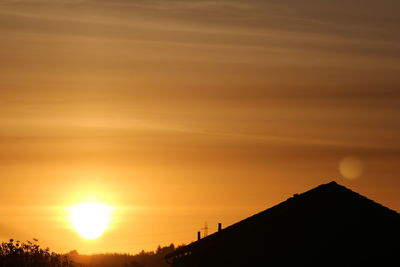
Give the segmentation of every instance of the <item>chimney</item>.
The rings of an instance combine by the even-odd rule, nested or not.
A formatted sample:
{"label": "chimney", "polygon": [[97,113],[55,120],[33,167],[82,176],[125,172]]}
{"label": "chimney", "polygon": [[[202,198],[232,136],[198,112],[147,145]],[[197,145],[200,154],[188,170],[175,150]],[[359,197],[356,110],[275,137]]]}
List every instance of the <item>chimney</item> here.
{"label": "chimney", "polygon": [[221,231],[222,229],[222,224],[220,223],[218,223],[218,231]]}
{"label": "chimney", "polygon": [[197,239],[200,240],[201,238],[201,233],[199,230],[197,233]]}

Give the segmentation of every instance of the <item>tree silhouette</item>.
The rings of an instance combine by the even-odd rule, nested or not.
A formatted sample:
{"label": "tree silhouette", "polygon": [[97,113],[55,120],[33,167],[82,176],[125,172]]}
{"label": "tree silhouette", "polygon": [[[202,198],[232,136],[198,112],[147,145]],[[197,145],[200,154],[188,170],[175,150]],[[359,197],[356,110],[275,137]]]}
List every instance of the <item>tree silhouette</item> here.
{"label": "tree silhouette", "polygon": [[0,245],[0,267],[73,267],[72,262],[66,257],[56,253],[51,252],[49,248],[44,249],[39,246],[37,238],[32,241],[22,242],[11,239],[7,242],[2,242]]}

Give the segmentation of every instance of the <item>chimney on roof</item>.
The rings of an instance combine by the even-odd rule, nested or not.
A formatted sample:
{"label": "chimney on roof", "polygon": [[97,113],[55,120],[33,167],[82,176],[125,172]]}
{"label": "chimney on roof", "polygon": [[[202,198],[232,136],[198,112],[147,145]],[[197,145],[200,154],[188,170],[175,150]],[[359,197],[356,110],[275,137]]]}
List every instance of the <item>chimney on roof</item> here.
{"label": "chimney on roof", "polygon": [[220,223],[218,223],[218,231],[221,231],[222,229],[222,224]]}
{"label": "chimney on roof", "polygon": [[197,240],[200,240],[201,238],[201,233],[199,230],[197,233]]}

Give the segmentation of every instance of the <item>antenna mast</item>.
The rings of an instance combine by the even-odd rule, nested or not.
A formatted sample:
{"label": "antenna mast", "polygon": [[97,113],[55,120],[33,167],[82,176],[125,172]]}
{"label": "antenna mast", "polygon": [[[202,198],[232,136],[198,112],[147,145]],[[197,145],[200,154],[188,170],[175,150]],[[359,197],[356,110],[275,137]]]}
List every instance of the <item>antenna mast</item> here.
{"label": "antenna mast", "polygon": [[208,230],[209,230],[207,222],[205,222],[204,227],[204,228],[199,229],[204,231],[204,235],[202,236],[206,237],[208,234]]}

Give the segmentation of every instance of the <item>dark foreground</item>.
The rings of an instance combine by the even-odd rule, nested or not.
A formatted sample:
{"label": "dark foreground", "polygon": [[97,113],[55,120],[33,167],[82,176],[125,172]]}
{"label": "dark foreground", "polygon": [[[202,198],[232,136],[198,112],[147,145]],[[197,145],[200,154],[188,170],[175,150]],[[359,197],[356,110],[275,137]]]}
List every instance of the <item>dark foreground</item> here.
{"label": "dark foreground", "polygon": [[295,196],[280,204],[235,224],[214,234],[168,254],[166,258],[174,267],[216,267],[227,266],[231,267],[248,266],[364,266],[400,266],[400,214],[368,199],[334,182],[320,186],[302,194]]}

